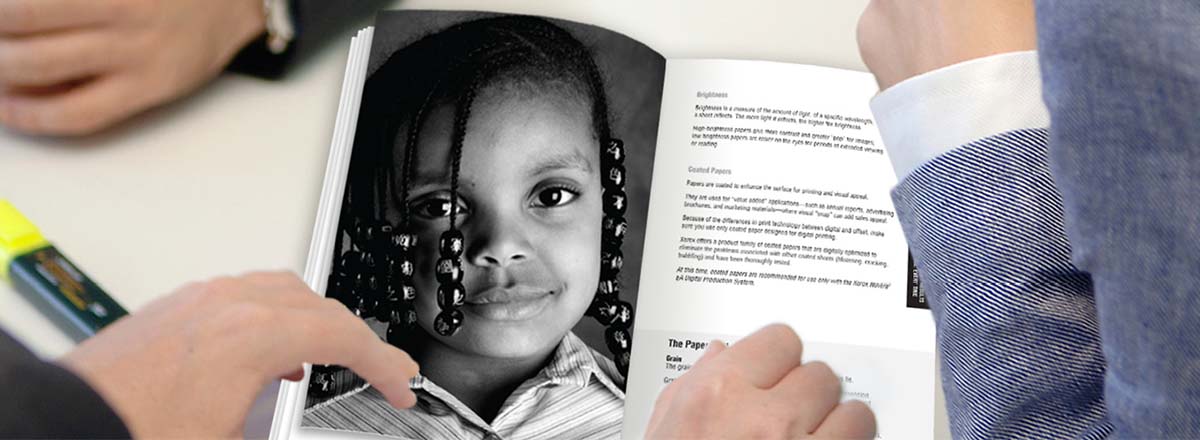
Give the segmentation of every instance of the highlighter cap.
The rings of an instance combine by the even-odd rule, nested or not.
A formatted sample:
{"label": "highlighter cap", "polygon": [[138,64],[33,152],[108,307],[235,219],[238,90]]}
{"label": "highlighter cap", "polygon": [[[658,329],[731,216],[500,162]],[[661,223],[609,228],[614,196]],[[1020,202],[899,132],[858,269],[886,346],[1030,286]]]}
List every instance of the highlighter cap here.
{"label": "highlighter cap", "polygon": [[13,260],[20,256],[45,247],[49,244],[34,225],[10,204],[7,200],[0,199],[0,279],[9,279],[9,268]]}

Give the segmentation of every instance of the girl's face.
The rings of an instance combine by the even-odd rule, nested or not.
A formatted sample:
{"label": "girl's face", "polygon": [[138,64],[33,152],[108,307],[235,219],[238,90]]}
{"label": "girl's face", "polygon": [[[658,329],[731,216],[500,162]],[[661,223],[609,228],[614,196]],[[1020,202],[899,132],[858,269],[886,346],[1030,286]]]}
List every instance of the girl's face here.
{"label": "girl's face", "polygon": [[602,210],[598,146],[587,107],[551,93],[524,95],[500,86],[482,89],[473,104],[463,146],[459,180],[458,223],[466,241],[462,261],[467,294],[462,327],[451,338],[438,335],[433,329],[433,321],[440,310],[436,302],[437,281],[434,273],[440,234],[448,229],[450,202],[450,167],[454,118],[454,106],[440,106],[430,113],[420,136],[418,158],[409,201],[414,232],[419,234],[416,262],[417,310],[421,327],[433,338],[457,350],[490,357],[507,358],[547,354],[581,318],[591,301],[598,283]]}

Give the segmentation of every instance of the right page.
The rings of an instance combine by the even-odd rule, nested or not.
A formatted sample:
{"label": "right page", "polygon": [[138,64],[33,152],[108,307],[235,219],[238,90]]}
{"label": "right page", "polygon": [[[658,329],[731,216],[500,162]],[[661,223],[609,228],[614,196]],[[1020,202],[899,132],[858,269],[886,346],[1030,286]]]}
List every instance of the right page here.
{"label": "right page", "polygon": [[844,399],[864,400],[876,413],[879,438],[930,438],[934,429],[934,324],[911,270],[907,248],[888,193],[897,181],[867,105],[878,88],[869,73],[769,62],[720,60],[668,60],[651,194],[625,412],[624,438],[642,438],[657,395],[666,385],[689,369],[713,338],[732,343],[767,324],[781,321],[792,326],[804,341],[804,361],[820,360],[829,364],[842,380]]}

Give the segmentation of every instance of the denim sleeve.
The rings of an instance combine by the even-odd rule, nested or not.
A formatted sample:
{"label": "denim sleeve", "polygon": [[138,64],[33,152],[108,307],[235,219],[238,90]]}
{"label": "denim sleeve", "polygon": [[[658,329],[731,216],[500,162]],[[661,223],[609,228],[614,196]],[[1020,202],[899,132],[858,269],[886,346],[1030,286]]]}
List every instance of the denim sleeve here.
{"label": "denim sleeve", "polygon": [[1098,0],[1041,0],[1036,3],[1044,94],[1052,119],[1050,165],[1064,198],[1066,230],[1073,245],[1073,262],[1093,276],[1100,331],[1107,365],[1104,387],[1108,413],[1118,438],[1200,438],[1200,2],[1193,0],[1102,1]]}
{"label": "denim sleeve", "polygon": [[1047,162],[1047,130],[1027,129],[998,134],[949,151],[917,168],[893,190],[893,200],[928,296],[937,328],[937,343],[951,431],[956,438],[1103,438],[1111,428],[1106,421],[1102,389],[1104,368],[1090,278],[1070,262],[1070,247],[1064,229],[1061,199],[1051,178]]}

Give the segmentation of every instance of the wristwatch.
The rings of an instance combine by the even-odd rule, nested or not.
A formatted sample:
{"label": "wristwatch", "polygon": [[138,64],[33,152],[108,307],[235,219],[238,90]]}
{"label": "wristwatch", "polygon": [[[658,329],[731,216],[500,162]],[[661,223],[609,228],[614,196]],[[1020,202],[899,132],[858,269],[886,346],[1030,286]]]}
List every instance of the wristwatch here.
{"label": "wristwatch", "polygon": [[265,25],[267,36],[266,43],[270,52],[277,55],[285,52],[295,35],[295,28],[291,14],[289,0],[263,0],[264,8]]}

